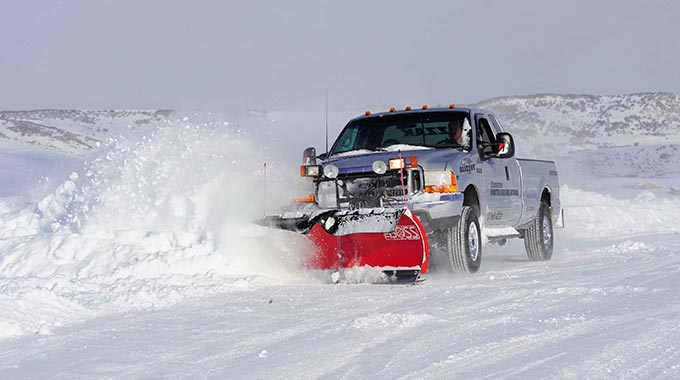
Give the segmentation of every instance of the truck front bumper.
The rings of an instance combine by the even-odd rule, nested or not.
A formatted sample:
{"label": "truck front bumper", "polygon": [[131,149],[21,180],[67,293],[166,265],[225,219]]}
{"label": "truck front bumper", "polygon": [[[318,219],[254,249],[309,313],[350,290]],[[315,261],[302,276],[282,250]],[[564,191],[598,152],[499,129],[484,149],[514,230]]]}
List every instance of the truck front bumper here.
{"label": "truck front bumper", "polygon": [[463,193],[451,193],[441,194],[435,193],[433,194],[419,194],[412,197],[409,201],[407,206],[415,214],[419,217],[426,231],[431,232],[448,228],[453,227],[457,222],[462,210],[464,197]]}

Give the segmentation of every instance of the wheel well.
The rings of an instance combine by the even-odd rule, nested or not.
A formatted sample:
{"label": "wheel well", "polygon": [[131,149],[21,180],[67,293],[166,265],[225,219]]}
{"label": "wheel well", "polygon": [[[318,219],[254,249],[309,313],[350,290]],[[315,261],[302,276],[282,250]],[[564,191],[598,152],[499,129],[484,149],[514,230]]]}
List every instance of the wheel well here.
{"label": "wheel well", "polygon": [[546,188],[544,188],[541,197],[541,202],[546,202],[549,207],[551,207],[551,198],[550,191]]}
{"label": "wheel well", "polygon": [[480,208],[479,197],[476,188],[472,185],[470,185],[465,189],[464,194],[464,201],[463,205],[466,206],[470,206],[475,207],[479,215]]}

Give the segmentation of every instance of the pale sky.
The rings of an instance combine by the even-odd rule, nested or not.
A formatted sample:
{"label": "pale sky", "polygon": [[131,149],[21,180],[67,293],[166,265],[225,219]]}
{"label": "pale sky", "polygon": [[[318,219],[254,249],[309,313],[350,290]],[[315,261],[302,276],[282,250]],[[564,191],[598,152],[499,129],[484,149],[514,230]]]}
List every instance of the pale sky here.
{"label": "pale sky", "polygon": [[45,108],[226,109],[248,108],[297,109],[322,105],[325,91],[334,106],[352,107],[375,104],[467,103],[498,96],[543,93],[615,94],[648,91],[680,92],[680,0],[630,1],[501,1],[233,1],[105,0],[59,1],[2,1],[0,16],[0,110]]}

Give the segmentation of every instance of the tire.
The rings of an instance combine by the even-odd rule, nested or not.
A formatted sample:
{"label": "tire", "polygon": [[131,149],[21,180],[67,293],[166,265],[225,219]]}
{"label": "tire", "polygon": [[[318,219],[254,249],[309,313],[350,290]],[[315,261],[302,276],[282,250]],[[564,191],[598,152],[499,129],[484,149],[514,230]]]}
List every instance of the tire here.
{"label": "tire", "polygon": [[554,240],[553,225],[550,213],[550,208],[546,202],[541,202],[539,209],[538,215],[529,228],[525,230],[524,239],[525,246],[528,258],[532,261],[547,261],[551,259],[553,251]]}
{"label": "tire", "polygon": [[473,273],[477,272],[481,263],[482,251],[481,230],[476,209],[469,206],[464,206],[462,210],[460,218],[457,225],[449,229],[447,233],[447,249],[450,262],[454,272]]}

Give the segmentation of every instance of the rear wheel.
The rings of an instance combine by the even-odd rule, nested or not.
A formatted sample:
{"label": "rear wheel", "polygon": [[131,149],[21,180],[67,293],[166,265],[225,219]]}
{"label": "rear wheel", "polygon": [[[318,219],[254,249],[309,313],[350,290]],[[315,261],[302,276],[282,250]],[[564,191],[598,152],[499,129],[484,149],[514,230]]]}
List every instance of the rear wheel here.
{"label": "rear wheel", "polygon": [[447,235],[447,249],[452,268],[454,272],[474,273],[478,271],[481,263],[482,250],[481,237],[481,230],[476,209],[469,206],[464,206],[462,210],[460,218],[456,226],[449,229]]}
{"label": "rear wheel", "polygon": [[552,256],[554,239],[552,219],[550,213],[550,208],[546,202],[541,202],[539,209],[538,215],[531,225],[525,232],[524,242],[528,258],[532,261],[545,261],[550,260]]}

